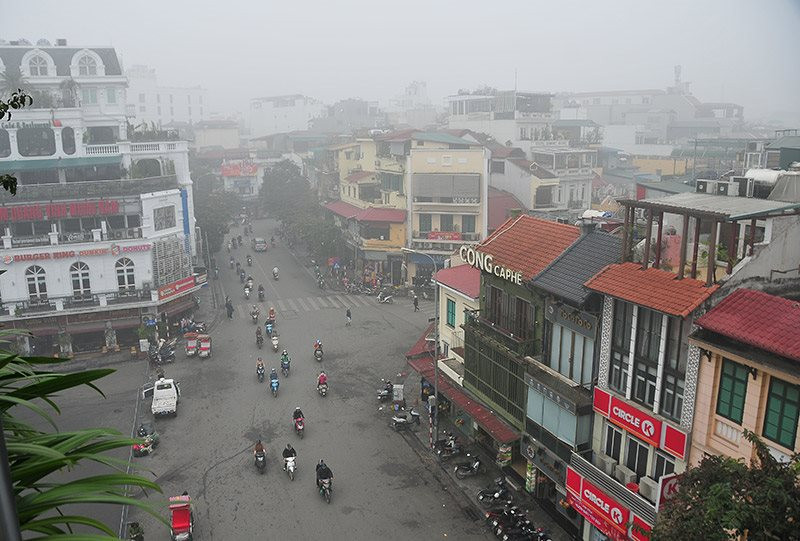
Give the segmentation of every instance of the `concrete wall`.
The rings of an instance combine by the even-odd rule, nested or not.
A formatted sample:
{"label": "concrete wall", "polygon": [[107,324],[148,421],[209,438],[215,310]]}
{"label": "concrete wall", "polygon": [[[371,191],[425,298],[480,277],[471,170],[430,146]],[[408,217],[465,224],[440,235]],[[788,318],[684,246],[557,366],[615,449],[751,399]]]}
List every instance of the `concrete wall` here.
{"label": "concrete wall", "polygon": [[533,208],[535,192],[532,173],[520,167],[505,159],[505,169],[504,173],[490,173],[490,186],[510,192],[525,205],[529,208]]}
{"label": "concrete wall", "polygon": [[240,140],[238,128],[196,128],[194,146],[199,149],[207,147],[221,147],[225,149],[236,149],[240,147]]}

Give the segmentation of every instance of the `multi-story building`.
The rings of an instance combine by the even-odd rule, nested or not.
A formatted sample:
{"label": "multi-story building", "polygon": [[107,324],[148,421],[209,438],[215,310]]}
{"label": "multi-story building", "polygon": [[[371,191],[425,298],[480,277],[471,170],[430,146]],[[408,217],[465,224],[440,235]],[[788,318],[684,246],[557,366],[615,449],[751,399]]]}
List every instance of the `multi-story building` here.
{"label": "multi-story building", "polygon": [[206,149],[223,149],[228,150],[242,148],[238,122],[231,120],[208,120],[199,122],[193,127],[194,137],[194,142],[193,147],[199,151]]}
{"label": "multi-story building", "polygon": [[510,91],[501,91],[491,95],[469,94],[460,94],[448,97],[448,127],[452,129],[468,129],[474,132],[489,134],[500,144],[524,148],[524,145],[531,146],[531,142],[553,139],[552,124],[557,117],[552,112],[552,94]]}
{"label": "multi-story building", "polygon": [[578,214],[591,207],[592,185],[595,175],[594,169],[597,164],[597,150],[571,147],[567,141],[553,141],[545,145],[537,145],[530,148],[531,161],[538,167],[530,167],[533,177],[529,189],[531,196],[531,208],[539,212],[549,212]]}
{"label": "multi-story building", "polygon": [[466,321],[467,314],[476,312],[479,308],[480,282],[480,270],[461,261],[460,264],[440,270],[434,276],[435,285],[438,289],[439,308],[438,331],[440,350],[443,357],[439,362],[440,368],[446,376],[459,385],[463,387],[464,365],[464,332],[463,325]]}
{"label": "multi-story building", "polygon": [[379,108],[377,102],[370,102],[359,99],[352,98],[339,101],[330,106],[325,107],[323,115],[311,120],[310,125],[311,129],[317,133],[340,134],[352,135],[359,130],[383,127],[387,125],[387,117]]}
{"label": "multi-story building", "polygon": [[134,124],[154,124],[158,126],[186,124],[190,125],[209,118],[210,112],[208,105],[208,91],[201,86],[189,87],[162,86],[158,83],[155,69],[142,65],[134,65],[126,70],[125,74],[128,79],[128,90],[127,113]]}
{"label": "multi-story building", "polygon": [[63,353],[105,347],[138,345],[138,329],[144,322],[155,323],[195,308],[191,292],[202,286],[206,275],[196,276],[191,265],[196,255],[195,226],[186,141],[131,142],[127,138],[125,110],[125,82],[116,52],[111,48],[90,48],[2,46],[0,52],[3,69],[20,68],[34,94],[58,93],[46,109],[38,108],[43,102],[15,112],[13,120],[0,127],[0,172],[16,175],[19,184],[17,195],[0,192],[0,219],[3,223],[2,257],[6,271],[0,279],[0,322],[9,327],[31,330],[32,336],[20,335],[18,349],[24,353]]}
{"label": "multi-story building", "polygon": [[690,462],[696,466],[706,455],[725,455],[748,462],[755,458],[753,445],[743,435],[743,430],[750,430],[762,438],[775,458],[784,462],[800,450],[800,379],[796,366],[800,359],[800,341],[796,338],[800,324],[800,304],[796,301],[749,289],[737,289],[696,322],[698,329],[689,338],[690,343],[700,348],[697,394],[695,402],[695,420],[691,441]]}
{"label": "multi-story building", "polygon": [[249,120],[250,124],[250,137],[255,138],[278,133],[307,130],[311,120],[324,114],[325,108],[322,103],[314,99],[298,94],[255,98],[250,100]]}

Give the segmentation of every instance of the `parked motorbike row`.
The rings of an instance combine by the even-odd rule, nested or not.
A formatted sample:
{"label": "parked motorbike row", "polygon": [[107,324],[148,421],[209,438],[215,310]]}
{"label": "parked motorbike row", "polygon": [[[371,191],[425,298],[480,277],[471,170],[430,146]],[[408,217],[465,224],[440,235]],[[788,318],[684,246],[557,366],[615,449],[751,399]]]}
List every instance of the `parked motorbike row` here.
{"label": "parked motorbike row", "polygon": [[513,499],[502,477],[494,480],[492,485],[478,492],[477,499],[483,506],[490,508],[484,515],[488,526],[497,538],[503,541],[550,541],[551,537],[547,529],[542,527],[536,527],[529,518],[526,512],[513,504]]}

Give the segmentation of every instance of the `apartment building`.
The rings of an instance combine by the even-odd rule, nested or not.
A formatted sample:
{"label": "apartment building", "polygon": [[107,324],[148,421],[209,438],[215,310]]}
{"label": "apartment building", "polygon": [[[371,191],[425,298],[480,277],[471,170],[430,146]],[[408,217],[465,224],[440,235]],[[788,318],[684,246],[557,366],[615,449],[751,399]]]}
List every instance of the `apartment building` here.
{"label": "apartment building", "polygon": [[249,118],[250,126],[250,137],[255,138],[273,134],[297,131],[308,130],[310,121],[323,115],[325,111],[325,106],[315,99],[298,94],[255,98],[250,99]]}
{"label": "apartment building", "polygon": [[3,223],[2,258],[6,271],[0,278],[0,322],[8,327],[31,330],[32,336],[19,335],[17,347],[21,353],[50,354],[138,345],[138,327],[165,320],[195,309],[191,293],[204,284],[206,275],[194,275],[192,264],[197,254],[187,142],[170,140],[139,142],[129,140],[126,125],[125,78],[114,48],[37,47],[8,45],[0,47],[2,69],[20,68],[38,100],[30,107],[15,111],[13,119],[0,127],[0,172],[16,175],[19,184],[16,196],[0,192],[0,219]]}
{"label": "apartment building", "polygon": [[156,69],[143,65],[133,65],[125,71],[128,82],[127,114],[133,124],[138,125],[144,123],[148,125],[153,124],[160,126],[185,124],[189,125],[209,119],[210,113],[208,102],[208,90],[200,86],[187,87],[173,86],[163,86],[158,83]]}

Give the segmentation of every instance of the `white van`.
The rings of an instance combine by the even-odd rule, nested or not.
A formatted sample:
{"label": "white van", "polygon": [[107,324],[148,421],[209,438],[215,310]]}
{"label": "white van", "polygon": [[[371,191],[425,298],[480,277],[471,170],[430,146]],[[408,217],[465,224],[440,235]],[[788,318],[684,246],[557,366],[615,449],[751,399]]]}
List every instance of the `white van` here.
{"label": "white van", "polygon": [[152,385],[145,386],[142,391],[142,398],[147,398],[152,397],[152,402],[151,411],[154,416],[171,415],[177,415],[177,406],[181,395],[179,383],[171,379],[167,379],[161,378]]}

